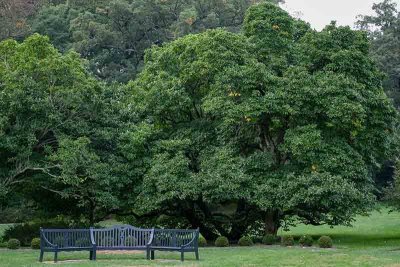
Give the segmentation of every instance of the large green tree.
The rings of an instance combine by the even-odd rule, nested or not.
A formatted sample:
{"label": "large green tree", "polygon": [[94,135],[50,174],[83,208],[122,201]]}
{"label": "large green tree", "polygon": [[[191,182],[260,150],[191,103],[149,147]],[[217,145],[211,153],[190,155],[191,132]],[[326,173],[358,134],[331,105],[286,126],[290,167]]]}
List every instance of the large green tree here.
{"label": "large green tree", "polygon": [[148,168],[137,204],[142,213],[151,212],[182,217],[187,225],[200,228],[209,239],[221,233],[235,240],[257,221],[264,222],[265,232],[274,234],[286,223],[297,221],[312,224],[349,224],[355,214],[367,211],[374,202],[372,174],[390,154],[395,132],[397,113],[381,87],[382,75],[369,56],[369,44],[366,34],[346,27],[327,26],[322,32],[311,31],[306,24],[292,18],[275,4],[262,4],[250,7],[246,16],[243,35],[220,30],[207,31],[201,34],[187,36],[160,47],[154,47],[146,54],[144,70],[132,85],[135,114],[139,114],[143,122],[136,127],[139,134],[132,140],[136,153],[143,154]]}
{"label": "large green tree", "polygon": [[[30,192],[34,199],[38,199],[35,195],[52,195],[51,199],[56,196],[71,205],[62,205],[64,214],[85,218],[92,223],[103,218],[111,210],[119,210],[125,189],[128,190],[135,176],[129,168],[129,161],[124,157],[119,143],[124,127],[129,127],[129,118],[123,120],[124,114],[119,103],[124,97],[125,91],[103,86],[91,76],[77,53],[71,52],[62,55],[51,45],[48,38],[34,34],[21,43],[10,40],[0,43],[0,180],[0,191],[3,198],[15,188]],[[51,207],[56,208],[45,199],[37,200],[47,208]]]}

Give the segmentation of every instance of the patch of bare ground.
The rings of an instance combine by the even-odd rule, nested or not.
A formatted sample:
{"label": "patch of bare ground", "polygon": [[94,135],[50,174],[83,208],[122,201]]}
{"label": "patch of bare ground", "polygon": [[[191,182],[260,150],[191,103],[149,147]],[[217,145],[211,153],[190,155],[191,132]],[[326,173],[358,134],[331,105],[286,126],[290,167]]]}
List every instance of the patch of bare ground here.
{"label": "patch of bare ground", "polygon": [[144,251],[130,250],[100,250],[102,251],[97,251],[97,254],[110,255],[114,255],[135,254],[142,254],[146,253]]}

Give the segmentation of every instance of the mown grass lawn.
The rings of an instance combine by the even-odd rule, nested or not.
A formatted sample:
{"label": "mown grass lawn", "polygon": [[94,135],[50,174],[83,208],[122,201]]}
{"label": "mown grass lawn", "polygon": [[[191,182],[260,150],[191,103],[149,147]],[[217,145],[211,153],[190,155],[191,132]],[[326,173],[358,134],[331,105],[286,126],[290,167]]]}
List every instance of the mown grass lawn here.
{"label": "mown grass lawn", "polygon": [[[371,266],[400,267],[400,213],[394,213],[388,214],[386,209],[381,212],[375,212],[369,217],[359,217],[353,227],[337,227],[333,229],[326,227],[299,226],[281,234],[291,234],[295,235],[310,234],[314,236],[329,235],[334,239],[335,248],[325,250],[317,248],[301,248],[297,246],[288,248],[277,246],[267,246],[216,248],[204,248],[200,250],[200,262],[195,261],[193,255],[188,252],[186,262],[180,263],[178,253],[156,253],[156,260],[151,262],[144,259],[144,254],[110,255],[99,254],[96,262],[89,262],[87,252],[69,253],[61,253],[59,257],[60,261],[57,265],[64,266],[168,266],[287,266],[322,266],[336,266],[340,267],[355,266]],[[0,266],[42,266],[53,265],[51,252],[45,255],[45,263],[37,263],[38,251],[27,249],[22,249],[16,251],[0,250]]]}

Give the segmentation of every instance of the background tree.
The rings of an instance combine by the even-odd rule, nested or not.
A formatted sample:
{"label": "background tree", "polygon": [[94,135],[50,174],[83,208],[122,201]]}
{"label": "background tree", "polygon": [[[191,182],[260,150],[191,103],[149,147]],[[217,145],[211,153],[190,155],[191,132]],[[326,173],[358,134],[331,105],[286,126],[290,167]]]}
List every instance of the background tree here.
{"label": "background tree", "polygon": [[54,45],[63,51],[72,48],[90,61],[90,68],[95,75],[109,82],[113,81],[124,82],[134,79],[136,75],[142,68],[144,51],[153,45],[159,45],[190,33],[196,33],[212,28],[223,27],[236,32],[240,29],[246,9],[251,5],[260,1],[241,0],[217,1],[204,0],[200,1],[184,0],[163,1],[155,0],[148,1],[140,0],[116,0],[114,1],[85,1],[85,5],[78,1],[67,1],[63,4],[46,6],[38,14],[32,24],[33,30],[41,34],[49,35]]}
{"label": "background tree", "polygon": [[[377,63],[379,68],[385,75],[383,86],[388,96],[392,98],[396,108],[400,108],[400,44],[399,40],[400,36],[399,32],[400,26],[400,14],[398,10],[397,5],[394,1],[389,0],[385,0],[372,6],[376,14],[371,16],[360,16],[357,24],[360,29],[364,30],[368,33],[371,44],[370,53],[373,58]],[[383,189],[388,186],[394,181],[395,159],[393,158],[386,162],[382,171],[377,173],[375,179],[379,190],[376,194],[380,197],[383,197]]]}
{"label": "background tree", "polygon": [[373,9],[376,13],[376,15],[370,16],[360,16],[360,20],[357,23],[361,30],[366,30],[369,34],[372,45],[370,51],[372,56],[377,62],[379,67],[387,76],[384,83],[385,92],[394,100],[396,107],[400,107],[400,56],[400,44],[399,40],[400,36],[400,14],[397,8],[397,4],[391,0],[383,0],[385,1],[373,5]]}

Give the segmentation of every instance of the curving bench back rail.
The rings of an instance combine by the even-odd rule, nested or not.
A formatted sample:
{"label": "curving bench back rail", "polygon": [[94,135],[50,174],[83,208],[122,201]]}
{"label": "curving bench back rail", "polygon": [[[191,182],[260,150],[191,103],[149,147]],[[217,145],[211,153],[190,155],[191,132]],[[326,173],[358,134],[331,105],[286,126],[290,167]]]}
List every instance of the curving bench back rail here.
{"label": "curving bench back rail", "polygon": [[145,250],[154,231],[153,229],[143,229],[128,225],[123,225],[119,226],[114,226],[110,228],[98,229],[91,229],[91,234],[95,244],[96,244],[97,250],[127,250],[125,249]]}
{"label": "curving bench back rail", "polygon": [[93,228],[87,229],[40,229],[41,247],[39,260],[43,261],[44,252],[54,252],[54,261],[57,262],[59,251],[90,251],[90,260],[96,260],[96,250],[146,250],[148,259],[154,259],[154,250],[175,251],[180,251],[182,262],[184,259],[184,252],[194,252],[198,260],[198,244],[199,230],[157,229],[145,229],[139,228],[129,225],[120,225],[107,228],[97,229]]}

